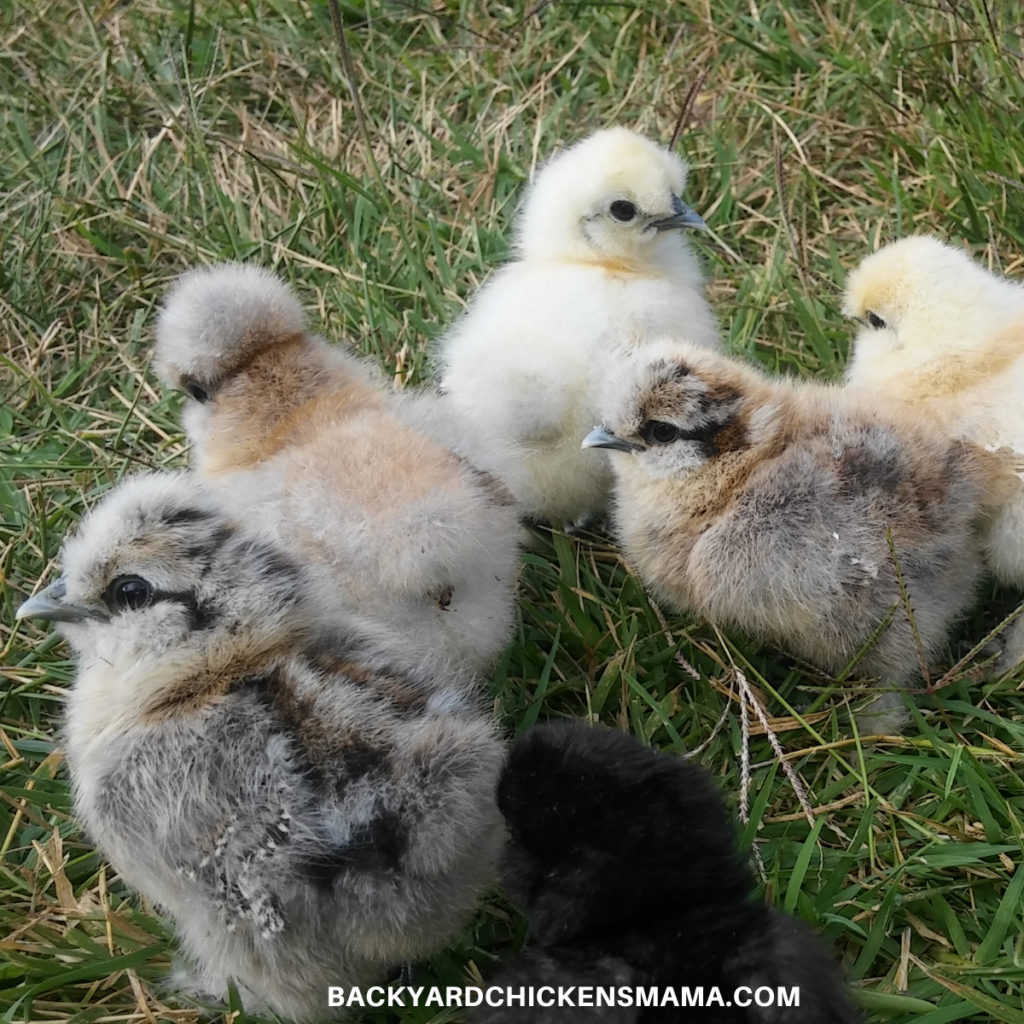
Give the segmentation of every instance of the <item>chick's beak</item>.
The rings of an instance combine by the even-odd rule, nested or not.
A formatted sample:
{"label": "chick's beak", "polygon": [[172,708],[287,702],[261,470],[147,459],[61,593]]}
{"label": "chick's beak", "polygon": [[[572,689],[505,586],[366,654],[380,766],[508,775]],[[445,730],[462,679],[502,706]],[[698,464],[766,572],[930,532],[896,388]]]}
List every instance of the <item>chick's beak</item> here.
{"label": "chick's beak", "polygon": [[61,576],[46,588],[24,602],[15,613],[16,620],[28,618],[40,618],[55,622],[78,622],[91,618],[103,619],[107,616],[98,610],[76,605],[65,603],[66,589],[66,578]]}
{"label": "chick's beak", "polygon": [[581,447],[585,449],[590,448],[604,448],[628,452],[632,452],[637,446],[630,442],[618,437],[606,427],[602,426],[593,429],[583,440]]}
{"label": "chick's beak", "polygon": [[673,195],[672,200],[673,215],[667,218],[653,222],[653,226],[659,231],[682,228],[697,228],[706,230],[707,226],[703,218],[688,206],[677,196]]}

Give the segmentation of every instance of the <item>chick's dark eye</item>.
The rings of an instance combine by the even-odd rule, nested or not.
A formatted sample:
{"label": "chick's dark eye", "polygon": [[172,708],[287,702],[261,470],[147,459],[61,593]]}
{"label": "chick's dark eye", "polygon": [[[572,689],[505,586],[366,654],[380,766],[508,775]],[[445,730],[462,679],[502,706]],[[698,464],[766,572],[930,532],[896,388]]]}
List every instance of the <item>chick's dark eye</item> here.
{"label": "chick's dark eye", "polygon": [[885,329],[888,323],[872,311],[866,311],[866,317],[867,321],[871,328],[878,330],[879,329]]}
{"label": "chick's dark eye", "polygon": [[672,424],[662,421],[649,421],[641,431],[641,436],[649,443],[665,444],[670,443],[677,439],[680,434],[679,428]]}
{"label": "chick's dark eye", "polygon": [[205,404],[210,399],[209,389],[193,378],[189,377],[182,377],[182,386],[186,393],[193,399],[201,404]]}
{"label": "chick's dark eye", "polygon": [[150,604],[153,597],[153,588],[146,580],[138,576],[121,576],[112,581],[108,588],[104,598],[109,607],[116,611],[138,610]]}
{"label": "chick's dark eye", "polygon": [[612,203],[610,207],[610,214],[617,220],[621,222],[629,222],[635,218],[637,211],[633,203],[623,200],[617,200]]}

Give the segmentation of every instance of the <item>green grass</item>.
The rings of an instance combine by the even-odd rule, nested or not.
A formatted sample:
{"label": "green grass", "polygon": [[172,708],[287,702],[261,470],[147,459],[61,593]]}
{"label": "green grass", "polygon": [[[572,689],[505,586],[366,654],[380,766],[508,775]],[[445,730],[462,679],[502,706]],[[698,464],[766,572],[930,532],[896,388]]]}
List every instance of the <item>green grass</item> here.
{"label": "green grass", "polygon": [[[155,306],[172,275],[198,262],[247,258],[275,267],[293,282],[325,334],[352,341],[390,370],[422,377],[430,344],[508,250],[510,220],[533,167],[559,143],[618,122],[667,141],[691,83],[707,71],[680,144],[694,167],[687,197],[714,231],[700,243],[729,347],[783,373],[834,378],[843,370],[850,331],[836,309],[844,272],[882,240],[924,230],[967,243],[989,265],[1019,277],[1024,266],[1024,38],[1019,5],[982,0],[590,2],[555,1],[536,14],[517,4],[389,0],[343,6],[373,155],[358,132],[325,2],[0,2],[0,389],[0,676],[0,758],[0,1009],[8,1020],[194,1020],[159,985],[174,942],[169,927],[107,872],[71,818],[54,726],[73,671],[66,648],[34,624],[13,627],[13,610],[55,563],[61,537],[110,485],[138,467],[182,464],[177,398],[163,394],[147,370]],[[760,692],[819,814],[812,832],[763,735],[751,736],[752,808],[743,843],[757,842],[769,899],[815,924],[833,945],[875,1022],[1024,1021],[1023,829],[1024,675],[980,685],[965,677],[923,701],[904,740],[858,745],[844,725],[843,692],[785,656],[657,610],[605,538],[550,536],[526,556],[518,632],[490,683],[497,711],[511,732],[548,717],[594,715],[666,750],[694,750],[736,803],[742,731],[729,690],[738,665]],[[524,923],[497,893],[458,942],[418,972],[427,983],[455,984],[523,941]],[[965,631],[965,649],[1015,606],[1016,595],[990,592]],[[364,1020],[457,1021],[457,1011],[422,1010]]]}

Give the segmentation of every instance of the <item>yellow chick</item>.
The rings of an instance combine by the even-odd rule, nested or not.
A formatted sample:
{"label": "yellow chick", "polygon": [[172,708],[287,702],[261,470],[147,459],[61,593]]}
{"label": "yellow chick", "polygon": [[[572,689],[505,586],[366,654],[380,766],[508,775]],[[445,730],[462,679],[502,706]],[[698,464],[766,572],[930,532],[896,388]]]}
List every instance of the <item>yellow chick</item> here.
{"label": "yellow chick", "polygon": [[579,450],[579,438],[599,420],[598,399],[609,361],[622,349],[659,336],[681,337],[714,350],[720,347],[716,323],[704,293],[702,273],[682,229],[704,226],[702,219],[681,201],[688,167],[676,154],[621,126],[596,133],[554,157],[537,173],[517,222],[517,259],[496,272],[441,344],[442,388],[468,422],[522,446],[525,473],[511,486],[528,516],[577,524],[604,512],[612,480],[605,453]]}
{"label": "yellow chick", "polygon": [[[1024,446],[1024,409],[1018,400],[1024,386],[1024,288],[984,269],[964,252],[929,236],[915,236],[892,243],[865,259],[848,279],[843,312],[861,322],[846,377],[849,388],[867,391],[878,400],[904,404],[958,436],[1014,456],[991,464],[999,477],[992,481],[997,502],[995,515],[984,541],[985,560],[996,577],[1006,584],[1024,588],[1024,487],[1020,475]],[[1024,621],[1019,620],[1009,631],[996,671],[1007,671],[1024,658]]]}

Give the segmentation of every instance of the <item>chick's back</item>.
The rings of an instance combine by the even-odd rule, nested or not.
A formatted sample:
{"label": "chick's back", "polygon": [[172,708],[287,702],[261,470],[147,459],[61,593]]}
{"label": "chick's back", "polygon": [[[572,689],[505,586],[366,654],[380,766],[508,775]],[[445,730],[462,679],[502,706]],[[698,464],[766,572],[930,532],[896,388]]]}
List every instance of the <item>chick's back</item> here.
{"label": "chick's back", "polygon": [[101,774],[98,784],[79,788],[78,813],[122,877],[172,912],[193,962],[189,987],[223,999],[226,978],[240,982],[248,1006],[269,1006],[291,1020],[326,1017],[325,984],[367,984],[388,964],[430,953],[461,925],[479,889],[490,883],[501,836],[492,791],[502,752],[489,724],[453,693],[420,688],[415,682],[377,673],[356,661],[318,656],[273,658],[258,671],[232,680],[224,693],[197,708],[168,703],[84,761],[72,753],[72,771]]}
{"label": "chick's back", "polygon": [[[895,562],[906,580],[919,630],[933,645],[928,654],[938,654],[951,617],[950,596],[969,605],[981,574],[975,528],[984,487],[981,453],[937,436],[899,431],[892,426],[827,414],[828,420],[756,468],[723,517],[694,544],[686,573],[706,615],[780,643],[798,636],[800,654],[831,670],[841,669],[863,639],[863,623],[880,623],[900,597]],[[910,628],[902,607],[867,659],[867,664],[901,676],[918,666],[914,651],[897,636]],[[726,592],[723,566],[729,565],[743,582],[741,596]]]}
{"label": "chick's back", "polygon": [[[500,869],[506,888],[529,916],[531,946],[501,971],[495,982],[508,990],[519,985],[586,986],[615,989],[616,1006],[518,1010],[515,1006],[480,1009],[473,1024],[498,1024],[525,1019],[533,1021],[631,1022],[691,1020],[697,1011],[680,1005],[682,988],[705,993],[700,1019],[731,1024],[791,1020],[795,1022],[855,1022],[858,1018],[845,997],[837,968],[806,927],[752,898],[753,884],[736,844],[735,827],[709,774],[675,756],[658,753],[619,731],[560,721],[535,728],[514,743],[498,784],[499,804],[513,835]],[[737,987],[800,987],[799,1008],[766,1008],[732,1002]],[[621,985],[631,990],[657,988],[662,999],[669,988],[676,999],[653,1008],[618,1003]],[[707,999],[718,987],[722,1005]]]}

